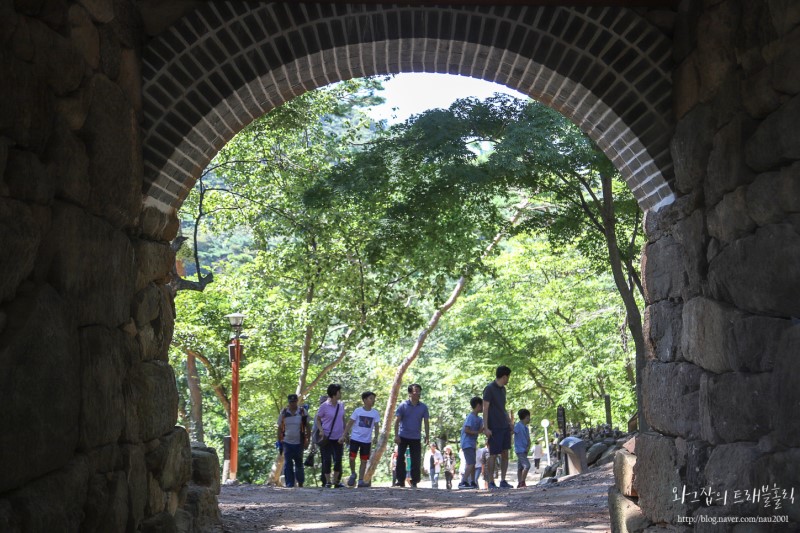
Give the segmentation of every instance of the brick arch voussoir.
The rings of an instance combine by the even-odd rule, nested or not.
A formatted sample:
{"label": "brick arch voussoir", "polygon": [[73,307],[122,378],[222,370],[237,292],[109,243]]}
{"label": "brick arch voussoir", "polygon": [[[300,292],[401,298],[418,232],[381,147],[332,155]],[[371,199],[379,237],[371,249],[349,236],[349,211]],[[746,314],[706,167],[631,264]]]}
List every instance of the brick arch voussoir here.
{"label": "brick arch voussoir", "polygon": [[235,2],[210,3],[187,16],[147,48],[143,67],[145,103],[145,201],[170,213],[179,208],[198,176],[219,150],[248,123],[294,97],[314,88],[354,77],[405,72],[433,72],[470,76],[503,84],[552,106],[581,127],[605,152],[620,170],[643,210],[658,208],[673,201],[669,147],[672,126],[670,120],[670,44],[632,12],[621,8],[493,7],[430,8],[276,3],[255,5]]}

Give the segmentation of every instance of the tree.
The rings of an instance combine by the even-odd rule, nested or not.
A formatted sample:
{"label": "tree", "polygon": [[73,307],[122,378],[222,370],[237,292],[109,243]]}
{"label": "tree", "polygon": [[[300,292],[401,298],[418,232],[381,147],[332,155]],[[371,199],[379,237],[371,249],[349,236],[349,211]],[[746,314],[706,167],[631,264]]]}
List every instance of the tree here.
{"label": "tree", "polygon": [[[459,100],[447,110],[429,111],[398,126],[333,173],[322,189],[328,195],[339,193],[360,194],[365,204],[386,196],[395,199],[387,209],[386,241],[424,240],[430,233],[452,235],[451,223],[471,222],[467,227],[485,229],[501,219],[504,205],[501,200],[519,190],[531,198],[532,210],[518,231],[534,231],[547,235],[555,249],[573,245],[592,261],[596,271],[610,271],[626,310],[626,322],[636,349],[637,381],[640,377],[644,359],[644,341],[640,305],[642,291],[637,261],[642,242],[641,212],[631,194],[603,153],[579,130],[558,113],[538,103],[500,94],[483,102],[473,99]],[[447,248],[447,252],[465,261],[473,254],[476,241],[460,240],[461,248]]]}

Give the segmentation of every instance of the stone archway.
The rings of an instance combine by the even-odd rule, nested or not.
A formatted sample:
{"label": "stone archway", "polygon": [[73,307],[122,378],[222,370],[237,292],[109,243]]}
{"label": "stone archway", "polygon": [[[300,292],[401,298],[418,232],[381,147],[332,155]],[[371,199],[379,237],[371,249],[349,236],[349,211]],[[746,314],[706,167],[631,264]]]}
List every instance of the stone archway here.
{"label": "stone archway", "polygon": [[587,132],[619,168],[645,211],[672,203],[672,166],[668,143],[671,135],[670,41],[662,32],[631,9],[498,6],[452,7],[332,5],[278,3],[257,5],[225,2],[208,4],[188,14],[150,44],[144,52],[144,153],[146,205],[170,216],[179,207],[200,172],[221,147],[246,124],[298,94],[337,81],[370,75],[422,71],[465,75],[499,82],[556,108]]}
{"label": "stone archway", "polygon": [[[246,2],[174,2],[191,8],[185,18],[148,43],[138,20],[148,1],[0,2],[0,324],[0,400],[5,414],[0,441],[0,527],[5,531],[156,531],[174,527],[191,465],[185,431],[174,428],[176,388],[165,354],[172,330],[171,303],[163,288],[174,259],[167,241],[176,233],[176,211],[197,173],[224,141],[253,117],[303,91],[345,77],[405,70],[441,71],[494,79],[544,100],[581,123],[624,171],[647,216],[644,264],[648,353],[643,404],[653,431],[639,436],[635,474],[641,525],[656,522],[678,525],[679,517],[778,515],[758,503],[734,502],[735,492],[764,485],[789,491],[800,483],[800,324],[800,60],[800,10],[794,1],[685,0],[677,10],[659,13],[675,20],[672,42],[647,26],[644,12],[614,7],[571,8],[524,6],[440,8]],[[730,498],[705,505],[673,497],[685,486],[690,493],[706,486]],[[783,500],[783,516],[800,523],[800,504]]]}

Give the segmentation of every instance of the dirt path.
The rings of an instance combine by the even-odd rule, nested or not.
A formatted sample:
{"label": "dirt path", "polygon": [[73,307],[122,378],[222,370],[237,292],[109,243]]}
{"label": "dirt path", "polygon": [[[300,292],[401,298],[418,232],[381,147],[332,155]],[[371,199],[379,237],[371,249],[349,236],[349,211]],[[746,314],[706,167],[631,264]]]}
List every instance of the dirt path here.
{"label": "dirt path", "polygon": [[350,533],[375,533],[379,531],[400,531],[439,532],[446,530],[457,532],[504,532],[545,531],[610,532],[607,504],[607,489],[614,481],[610,464],[583,475],[563,478],[556,484],[500,491],[465,491],[421,488],[429,483],[421,482],[419,488],[322,489],[318,488],[291,489],[246,485],[223,487],[219,498],[225,532],[308,531],[332,531]]}

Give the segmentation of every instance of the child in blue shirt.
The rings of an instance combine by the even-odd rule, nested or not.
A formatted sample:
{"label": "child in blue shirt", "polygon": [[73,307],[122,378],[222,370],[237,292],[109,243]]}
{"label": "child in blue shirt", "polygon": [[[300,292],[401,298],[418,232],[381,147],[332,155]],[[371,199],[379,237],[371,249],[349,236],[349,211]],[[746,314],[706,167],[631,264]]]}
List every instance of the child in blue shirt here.
{"label": "child in blue shirt", "polygon": [[530,463],[528,457],[531,442],[528,424],[530,423],[531,415],[529,410],[525,409],[520,409],[517,414],[519,418],[514,427],[514,449],[517,456],[518,464],[518,484],[517,488],[525,487],[527,475],[530,469]]}
{"label": "child in blue shirt", "polygon": [[459,489],[478,489],[477,484],[474,477],[476,461],[477,438],[482,429],[483,421],[479,414],[483,409],[483,400],[479,397],[473,397],[470,401],[472,410],[467,416],[461,430],[460,446],[464,455],[466,465],[464,474],[458,486]]}

